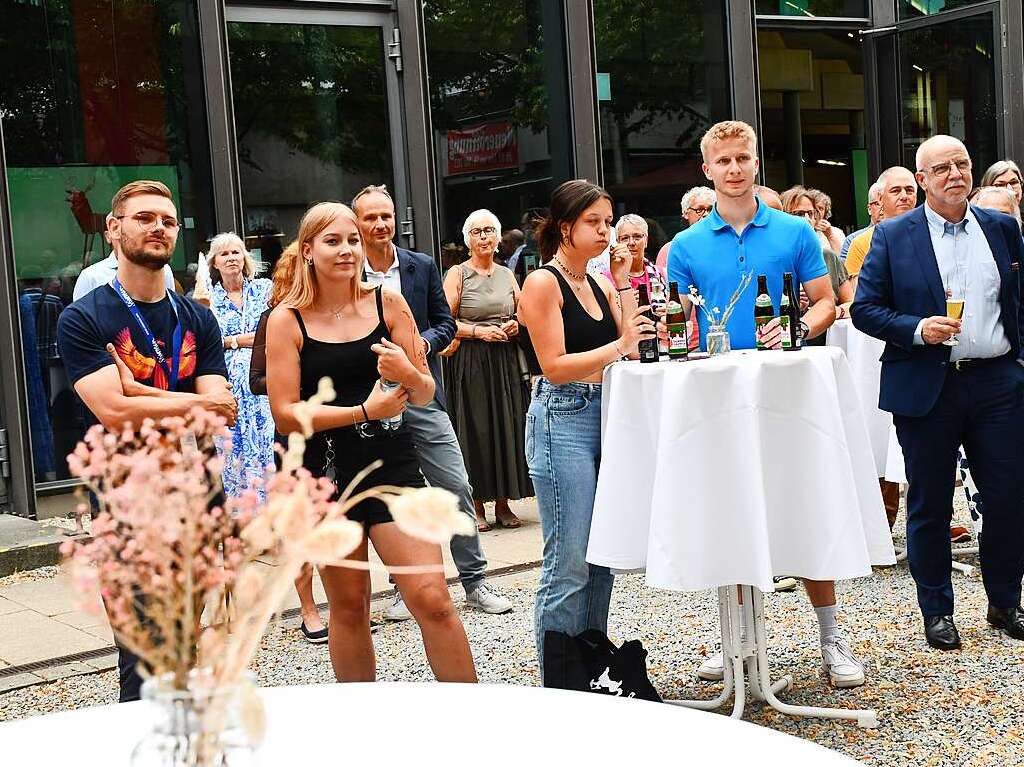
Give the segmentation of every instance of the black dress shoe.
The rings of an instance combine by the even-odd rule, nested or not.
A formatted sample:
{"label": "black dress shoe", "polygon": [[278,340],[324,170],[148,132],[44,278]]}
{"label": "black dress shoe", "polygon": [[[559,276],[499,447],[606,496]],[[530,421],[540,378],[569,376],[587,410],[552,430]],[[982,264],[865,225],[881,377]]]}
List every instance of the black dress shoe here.
{"label": "black dress shoe", "polygon": [[989,605],[987,616],[987,623],[1005,632],[1008,636],[1020,640],[1024,640],[1024,611],[1019,607],[999,608]]}
{"label": "black dress shoe", "polygon": [[924,618],[926,640],[931,647],[942,650],[955,650],[961,647],[960,636],[951,616],[933,616]]}

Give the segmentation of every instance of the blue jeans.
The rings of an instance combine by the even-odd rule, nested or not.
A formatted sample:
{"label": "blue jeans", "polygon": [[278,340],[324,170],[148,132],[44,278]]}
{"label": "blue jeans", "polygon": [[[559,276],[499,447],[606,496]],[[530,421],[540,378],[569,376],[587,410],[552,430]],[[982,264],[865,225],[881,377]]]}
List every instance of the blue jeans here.
{"label": "blue jeans", "polygon": [[448,414],[435,399],[423,407],[408,406],[402,415],[411,433],[422,473],[430,485],[450,491],[458,498],[459,508],[473,520],[473,536],[453,536],[450,543],[452,556],[467,594],[471,593],[484,580],[487,564],[476,529],[476,519],[471,488],[461,449]]}
{"label": "blue jeans", "polygon": [[586,563],[586,557],[601,454],[601,385],[577,383],[553,385],[544,377],[537,381],[527,416],[526,435],[527,464],[536,492],[543,533],[543,561],[535,609],[535,636],[542,677],[544,672],[543,644],[546,630],[559,631],[574,636],[588,629],[596,629],[606,633],[613,577],[608,568]]}

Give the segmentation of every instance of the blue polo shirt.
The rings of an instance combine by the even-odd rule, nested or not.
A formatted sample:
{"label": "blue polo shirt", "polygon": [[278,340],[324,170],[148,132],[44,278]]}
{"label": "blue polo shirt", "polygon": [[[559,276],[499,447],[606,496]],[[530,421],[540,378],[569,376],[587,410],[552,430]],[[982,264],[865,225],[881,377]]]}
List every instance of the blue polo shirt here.
{"label": "blue polo shirt", "polygon": [[[668,279],[678,282],[681,295],[687,292],[692,284],[706,301],[708,311],[716,307],[724,312],[745,271],[753,271],[753,279],[737,303],[727,325],[732,349],[748,349],[756,347],[753,315],[758,275],[765,274],[776,315],[780,305],[784,272],[792,272],[798,285],[828,274],[818,237],[806,219],[774,210],[758,200],[758,209],[753,219],[740,235],[718,215],[717,206],[703,220],[674,236],[668,255]],[[694,306],[699,322],[701,349],[705,348],[705,338],[709,324],[702,310]]]}

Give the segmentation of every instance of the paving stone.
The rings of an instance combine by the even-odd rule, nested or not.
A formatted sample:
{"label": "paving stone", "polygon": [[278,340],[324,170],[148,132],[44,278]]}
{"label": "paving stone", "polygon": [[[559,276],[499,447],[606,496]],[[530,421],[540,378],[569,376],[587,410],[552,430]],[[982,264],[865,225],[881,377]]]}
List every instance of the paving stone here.
{"label": "paving stone", "polygon": [[84,629],[109,626],[105,614],[94,614],[79,610],[59,614],[52,616],[55,620],[75,628]]}
{"label": "paving stone", "polygon": [[97,669],[90,665],[80,662],[75,662],[52,667],[39,669],[32,673],[46,681],[52,681],[82,674],[91,673],[95,673]]}
{"label": "paving stone", "polygon": [[0,597],[0,616],[6,615],[10,613],[17,612],[25,609],[25,606],[9,600],[1,596]]}
{"label": "paving stone", "polygon": [[4,677],[0,677],[0,692],[4,692],[30,686],[39,683],[43,680],[38,676],[28,673],[20,673],[10,676]]}
{"label": "paving stone", "polygon": [[84,661],[84,663],[96,670],[102,671],[117,668],[118,656],[117,652],[112,653]]}
{"label": "paving stone", "polygon": [[0,659],[12,665],[19,665],[107,647],[108,641],[29,610],[7,615],[0,623]]}
{"label": "paving stone", "polygon": [[61,573],[51,579],[25,581],[0,588],[0,597],[21,605],[43,615],[53,616],[78,610],[76,599],[68,575]]}

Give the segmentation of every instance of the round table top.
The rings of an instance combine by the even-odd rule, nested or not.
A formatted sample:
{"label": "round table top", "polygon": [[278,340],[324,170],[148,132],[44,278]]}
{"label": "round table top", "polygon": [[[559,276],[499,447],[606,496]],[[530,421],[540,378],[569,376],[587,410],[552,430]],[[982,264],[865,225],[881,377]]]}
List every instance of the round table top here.
{"label": "round table top", "polygon": [[[548,764],[655,764],[706,759],[708,764],[785,764],[789,767],[822,767],[857,764],[854,760],[802,739],[722,715],[674,706],[587,693],[502,685],[367,683],[266,688],[259,691],[267,709],[267,734],[257,756],[261,765],[358,763],[365,764],[458,764],[468,759],[488,765],[530,767]],[[133,747],[152,726],[154,708],[145,702],[87,708],[0,724],[0,747],[10,764],[73,764],[77,767],[128,765]]]}

